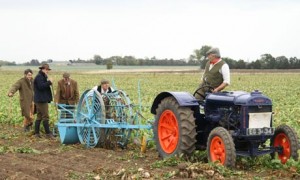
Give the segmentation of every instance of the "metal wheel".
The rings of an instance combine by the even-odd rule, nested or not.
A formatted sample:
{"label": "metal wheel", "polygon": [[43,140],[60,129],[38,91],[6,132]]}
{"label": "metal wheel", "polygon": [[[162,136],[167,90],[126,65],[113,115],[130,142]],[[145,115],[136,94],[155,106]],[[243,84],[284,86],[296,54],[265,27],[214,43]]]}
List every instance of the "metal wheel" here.
{"label": "metal wheel", "polygon": [[111,124],[117,123],[125,126],[125,128],[116,129],[116,128],[112,129],[108,129],[106,132],[106,147],[114,148],[114,147],[118,146],[125,149],[131,137],[131,135],[132,129],[126,128],[126,125],[130,125],[135,124],[135,120],[133,114],[132,106],[130,100],[125,92],[121,90],[119,90],[111,93],[102,94],[105,106],[106,112],[106,118],[108,119],[108,123],[113,123]]}
{"label": "metal wheel", "polygon": [[195,150],[196,136],[196,132],[195,119],[193,115],[193,111],[187,107],[179,107],[178,103],[174,97],[168,97],[163,99],[156,110],[155,122],[153,132],[154,130],[154,138],[156,143],[156,147],[161,157],[165,158],[170,156],[183,154],[186,155],[190,155]]}
{"label": "metal wheel", "polygon": [[219,163],[225,166],[231,167],[235,166],[236,158],[235,148],[233,140],[231,136],[226,129],[225,129],[221,127],[216,127],[218,128],[213,129],[209,135],[207,146],[208,157],[209,161],[216,162],[214,161],[219,161]]}
{"label": "metal wheel", "polygon": [[104,139],[103,134],[104,129],[102,129],[95,127],[95,125],[100,124],[104,124],[105,122],[105,106],[100,94],[95,90],[86,90],[82,95],[79,102],[77,110],[77,115],[76,122],[83,125],[84,126],[79,126],[77,129],[78,136],[81,143],[86,145],[88,147],[94,147],[100,142]]}
{"label": "metal wheel", "polygon": [[[278,127],[277,127],[274,134],[273,138],[271,140],[271,146],[275,147],[279,147],[282,148],[281,152],[277,152],[279,160],[280,158],[281,163],[285,164],[288,160],[288,159],[293,158],[294,160],[298,160],[298,154],[299,144],[298,137],[295,131],[290,127],[286,125],[282,125]],[[274,158],[275,157],[275,153],[274,153],[270,155]]]}
{"label": "metal wheel", "polygon": [[165,110],[161,115],[159,119],[158,126],[158,132],[159,142],[163,151],[167,153],[173,153],[176,148],[178,144],[179,140],[179,129],[177,119],[175,115],[172,111],[168,110]]}

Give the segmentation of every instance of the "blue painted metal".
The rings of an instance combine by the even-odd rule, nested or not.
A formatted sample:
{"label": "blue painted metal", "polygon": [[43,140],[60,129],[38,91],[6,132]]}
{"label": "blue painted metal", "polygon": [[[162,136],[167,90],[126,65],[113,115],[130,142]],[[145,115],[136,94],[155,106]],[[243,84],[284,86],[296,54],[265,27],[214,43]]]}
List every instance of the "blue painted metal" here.
{"label": "blue painted metal", "polygon": [[[272,153],[276,151],[276,149],[272,147],[263,145],[265,146],[259,147],[262,145],[269,139],[273,137],[273,134],[268,134],[255,135],[255,136],[246,134],[249,127],[249,113],[272,112],[272,101],[268,97],[256,90],[250,93],[242,91],[226,92],[212,93],[207,95],[204,105],[205,107],[205,118],[208,127],[212,127],[210,129],[220,125],[226,128],[230,131],[233,138],[235,142],[236,148],[236,154],[239,156],[253,157]],[[244,145],[238,145],[243,141]],[[271,120],[270,128],[272,125],[272,118]],[[248,147],[245,150],[245,146]]]}
{"label": "blue painted metal", "polygon": [[[118,90],[111,93],[102,94],[104,101],[109,102],[109,105],[105,104],[106,110],[106,123],[112,128],[108,128],[106,132],[106,137],[107,139],[111,138],[117,144],[121,147],[124,148],[128,144],[128,140],[130,139],[132,131],[135,127],[130,125],[137,124],[141,124],[137,115],[138,114],[134,114],[133,110],[133,106],[134,106],[125,92],[121,90]],[[142,128],[141,126],[140,129]]]}
{"label": "blue painted metal", "polygon": [[79,139],[77,133],[77,129],[76,127],[72,127],[69,125],[64,124],[66,123],[62,124],[58,123],[57,125],[59,133],[59,134],[61,141],[62,144],[74,144],[79,143]]}
{"label": "blue painted metal", "polygon": [[[62,104],[57,104],[59,114],[58,112],[58,114],[59,120],[58,118],[58,123],[56,124],[58,128],[59,134],[61,141],[62,144],[74,144],[79,143],[79,139],[77,133],[77,128],[75,127],[70,126],[70,124],[75,122],[74,118],[75,111],[74,113],[75,108],[74,106]],[[66,117],[66,113],[72,114],[72,116],[70,117]],[[72,107],[72,110],[71,110],[67,108]]]}
{"label": "blue painted metal", "polygon": [[180,106],[189,106],[187,107],[194,106],[199,106],[199,104],[195,97],[190,94],[191,93],[185,92],[161,92],[154,100],[153,104],[152,102],[151,112],[152,114],[156,114],[156,110],[158,106],[158,105],[161,101],[163,99],[167,97],[172,96],[176,99]]}
{"label": "blue painted metal", "polygon": [[272,101],[267,97],[260,92],[258,91],[256,91],[249,93],[242,91],[234,91],[232,92],[226,92],[212,93],[207,95],[206,99],[206,103],[214,103],[220,105],[242,105],[246,106],[255,105],[255,106],[260,105],[272,105]]}
{"label": "blue painted metal", "polygon": [[[250,93],[242,91],[225,92],[211,93],[207,95],[205,101],[200,104],[192,95],[186,92],[161,92],[155,99],[151,108],[151,113],[156,115],[156,110],[161,101],[165,98],[171,96],[175,97],[180,106],[185,106],[190,107],[194,112],[194,116],[196,119],[197,142],[199,146],[206,146],[208,136],[213,129],[220,126],[228,130],[232,136],[233,139],[236,146],[236,154],[239,156],[244,156],[251,157],[278,152],[278,148],[271,147],[263,144],[273,136],[273,134],[261,134],[256,136],[247,134],[247,130],[249,127],[249,113],[272,112],[272,100],[258,91],[256,90]],[[200,113],[200,105],[204,109],[204,113]],[[272,116],[270,121],[271,121],[270,127],[272,127]]]}
{"label": "blue painted metal", "polygon": [[72,123],[67,123],[69,124],[63,123],[59,125],[62,127],[83,127],[87,128],[91,127],[107,129],[137,129],[135,130],[142,129],[148,129],[148,130],[152,129],[152,125],[148,124],[149,125],[132,125],[125,123],[115,122],[111,122],[107,124],[92,124],[94,125],[88,124]]}
{"label": "blue painted metal", "polygon": [[82,95],[78,104],[76,112],[72,112],[74,118],[69,119],[59,116],[59,121],[57,124],[62,144],[70,144],[79,142],[83,144],[87,147],[94,147],[112,136],[117,139],[117,144],[123,148],[125,148],[131,136],[132,130],[148,129],[148,130],[152,129],[152,125],[142,125],[139,119],[139,113],[133,113],[133,105],[125,92],[121,90],[117,90],[111,93],[101,94],[94,90],[87,90]]}
{"label": "blue painted metal", "polygon": [[98,91],[94,90],[86,90],[82,95],[78,104],[76,119],[77,124],[83,124],[83,126],[78,126],[77,131],[79,139],[81,143],[86,145],[86,147],[94,147],[98,144],[100,137],[101,131],[99,128],[95,128],[94,125],[100,123],[104,123],[105,121],[105,116],[104,114],[105,110],[103,109],[104,105],[104,103]]}

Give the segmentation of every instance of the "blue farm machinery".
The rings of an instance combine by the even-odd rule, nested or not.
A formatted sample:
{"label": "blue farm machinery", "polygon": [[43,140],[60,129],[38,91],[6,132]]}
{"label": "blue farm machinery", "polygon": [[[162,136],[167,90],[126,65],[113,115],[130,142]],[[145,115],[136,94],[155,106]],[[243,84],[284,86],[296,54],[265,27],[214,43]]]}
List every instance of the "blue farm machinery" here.
{"label": "blue farm machinery", "polygon": [[257,90],[250,93],[239,91],[228,92],[208,93],[204,101],[197,101],[194,96],[187,92],[161,92],[155,99],[151,108],[151,113],[155,115],[155,120],[153,128],[154,138],[159,155],[164,158],[182,154],[189,156],[197,149],[202,150],[207,150],[208,160],[214,162],[216,161],[223,165],[230,167],[235,166],[237,156],[252,157],[268,154],[275,158],[278,158],[282,163],[286,163],[288,159],[292,158],[298,160],[299,139],[294,129],[287,125],[281,125],[274,129],[273,125],[272,100]]}
{"label": "blue farm machinery", "polygon": [[[141,129],[148,130],[153,130],[153,140],[155,141],[157,150],[160,156],[164,158],[183,154],[189,157],[196,149],[203,150],[207,150],[208,160],[214,162],[218,162],[225,166],[231,167],[235,166],[237,156],[248,157],[256,157],[261,155],[270,154],[273,158],[277,158],[284,164],[291,158],[298,160],[299,139],[295,130],[291,127],[287,125],[280,125],[274,129],[273,124],[272,100],[257,90],[250,93],[242,91],[208,93],[204,101],[200,101],[194,98],[194,95],[187,92],[162,92],[155,98],[151,108],[151,113],[154,114],[155,120],[150,124],[139,121],[141,116],[140,111],[134,111],[132,103],[124,91],[120,90],[105,94],[100,94],[95,90],[87,90],[82,94],[77,108],[65,105],[58,105],[60,110],[57,126],[62,144],[72,144],[80,142],[87,147],[111,147],[118,146],[125,149],[133,133]],[[141,145],[146,146],[145,137]]]}
{"label": "blue farm machinery", "polygon": [[[121,90],[117,90],[111,93],[101,94],[96,90],[86,90],[81,96],[80,100],[77,107],[66,105],[58,104],[59,113],[57,126],[62,144],[70,144],[79,143],[83,144],[87,147],[94,147],[96,146],[113,148],[117,146],[125,149],[129,141],[133,134],[134,130],[144,129],[148,130],[153,128],[150,124],[141,123],[140,116],[140,112],[134,111],[134,107],[130,100],[125,92]],[[142,145],[145,145],[145,138]]]}

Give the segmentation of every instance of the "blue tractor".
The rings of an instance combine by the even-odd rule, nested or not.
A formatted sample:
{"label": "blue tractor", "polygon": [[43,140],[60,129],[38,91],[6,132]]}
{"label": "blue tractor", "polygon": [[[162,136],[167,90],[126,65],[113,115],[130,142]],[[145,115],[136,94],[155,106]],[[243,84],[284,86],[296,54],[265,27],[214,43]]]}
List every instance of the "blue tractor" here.
{"label": "blue tractor", "polygon": [[151,108],[151,113],[155,115],[155,120],[153,128],[154,138],[159,155],[164,158],[182,154],[189,156],[197,149],[207,150],[209,161],[213,162],[217,161],[224,166],[231,167],[235,166],[237,156],[252,157],[268,154],[275,158],[279,158],[282,163],[286,163],[289,158],[298,159],[299,139],[294,129],[286,125],[281,125],[276,128],[273,128],[272,100],[257,90],[250,93],[242,91],[208,93],[204,101],[197,101],[194,96],[187,92],[161,92],[155,99]]}

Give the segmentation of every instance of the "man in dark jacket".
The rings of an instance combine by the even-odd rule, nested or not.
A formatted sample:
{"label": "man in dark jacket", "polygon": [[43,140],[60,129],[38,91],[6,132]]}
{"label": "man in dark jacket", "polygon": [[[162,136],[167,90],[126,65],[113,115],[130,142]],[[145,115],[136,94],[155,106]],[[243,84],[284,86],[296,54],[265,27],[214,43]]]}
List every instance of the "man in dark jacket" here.
{"label": "man in dark jacket", "polygon": [[41,138],[40,133],[40,127],[41,121],[43,121],[43,125],[45,129],[46,136],[49,138],[53,138],[53,136],[50,131],[49,122],[49,118],[48,103],[50,103],[51,102],[53,97],[52,98],[51,86],[53,82],[52,78],[48,78],[48,72],[51,70],[48,64],[44,64],[40,67],[39,68],[40,70],[34,80],[34,101],[36,105],[37,111],[37,117],[35,123],[35,135],[37,138]]}
{"label": "man in dark jacket", "polygon": [[29,131],[33,123],[34,104],[33,103],[33,79],[32,77],[33,73],[31,69],[26,69],[24,72],[24,77],[20,79],[13,85],[12,86],[9,91],[8,94],[9,97],[13,97],[14,94],[18,91],[19,91],[20,99],[21,112],[24,117],[23,126],[24,124],[24,131],[27,132]]}

